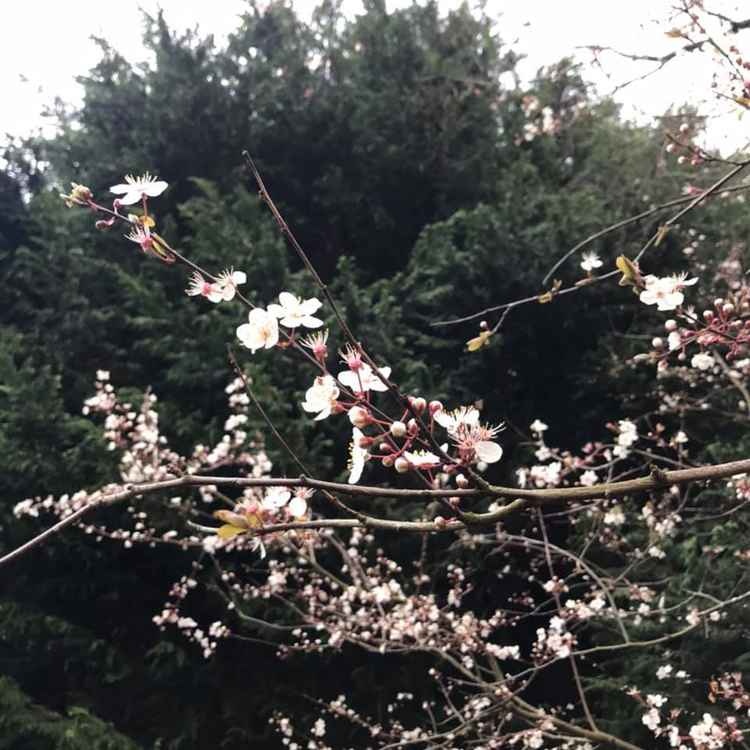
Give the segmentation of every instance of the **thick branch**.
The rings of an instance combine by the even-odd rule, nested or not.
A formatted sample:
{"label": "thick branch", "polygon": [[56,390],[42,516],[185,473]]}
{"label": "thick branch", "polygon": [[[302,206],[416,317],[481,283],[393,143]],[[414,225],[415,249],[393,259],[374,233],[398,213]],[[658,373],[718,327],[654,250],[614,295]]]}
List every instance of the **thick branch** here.
{"label": "thick branch", "polygon": [[329,492],[334,491],[355,496],[418,499],[491,496],[499,498],[516,498],[497,510],[485,513],[462,513],[462,521],[396,521],[374,517],[361,513],[357,519],[322,519],[265,526],[253,533],[264,534],[291,530],[333,528],[376,528],[390,531],[424,533],[452,532],[492,525],[509,515],[532,505],[599,499],[663,489],[667,486],[729,477],[750,472],[750,458],[721,464],[666,472],[636,479],[602,484],[589,487],[579,487],[544,489],[525,489],[488,485],[486,489],[444,490],[383,488],[328,482],[303,476],[296,478],[254,478],[187,475],[159,482],[127,485],[121,490],[96,497],[88,504],[0,559],[1,566],[37,546],[57,532],[79,521],[81,517],[98,507],[113,505],[140,496],[174,489],[210,485],[242,488],[249,487],[307,487]]}

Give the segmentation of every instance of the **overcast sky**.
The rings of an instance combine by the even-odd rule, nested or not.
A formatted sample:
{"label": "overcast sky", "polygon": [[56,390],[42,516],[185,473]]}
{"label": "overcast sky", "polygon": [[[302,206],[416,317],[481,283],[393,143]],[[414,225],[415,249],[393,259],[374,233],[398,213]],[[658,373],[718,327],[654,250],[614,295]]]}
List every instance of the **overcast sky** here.
{"label": "overcast sky", "polygon": [[[84,0],[63,3],[56,0],[26,0],[3,3],[3,24],[5,32],[0,49],[0,90],[4,96],[0,113],[0,133],[24,134],[44,124],[40,111],[57,96],[71,102],[79,101],[80,91],[74,76],[84,74],[99,58],[91,35],[104,36],[129,59],[136,61],[144,59],[141,37],[140,8],[154,14],[161,6],[171,26],[181,29],[198,25],[202,31],[221,38],[234,28],[245,3],[241,0],[214,0],[208,3],[189,0],[143,0],[139,3]],[[597,44],[636,53],[663,54],[673,50],[680,43],[665,36],[664,20],[673,0],[487,0],[486,8],[498,20],[502,37],[528,56],[524,70],[526,74],[567,54],[573,54],[578,45]],[[627,116],[642,119],[662,114],[672,104],[704,100],[710,84],[711,62],[701,55],[685,55],[656,75],[622,89],[616,98],[624,104]],[[740,122],[735,114],[712,109],[712,144],[725,148],[745,145],[748,121]],[[605,74],[592,68],[589,75],[603,94],[650,68],[611,56],[605,59]],[[737,0],[712,0],[711,7],[733,14],[738,6]],[[294,7],[308,15],[314,0],[294,0]],[[358,0],[345,0],[344,6],[350,14],[362,9]],[[388,0],[388,8],[408,4],[408,0]],[[446,8],[457,3],[452,0],[441,0]]]}

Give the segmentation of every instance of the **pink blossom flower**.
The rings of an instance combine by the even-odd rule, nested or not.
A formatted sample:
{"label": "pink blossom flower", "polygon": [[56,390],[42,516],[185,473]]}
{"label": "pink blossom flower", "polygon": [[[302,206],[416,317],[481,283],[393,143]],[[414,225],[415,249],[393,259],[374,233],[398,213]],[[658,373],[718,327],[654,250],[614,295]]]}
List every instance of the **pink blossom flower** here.
{"label": "pink blossom flower", "polygon": [[189,286],[185,291],[188,296],[203,296],[211,302],[216,303],[220,302],[223,298],[221,291],[216,284],[208,281],[198,272],[194,272],[190,278]]}
{"label": "pink blossom flower", "polygon": [[147,172],[142,176],[137,178],[130,175],[125,176],[125,183],[116,185],[110,188],[110,192],[117,194],[124,196],[118,199],[120,204],[125,205],[131,205],[139,202],[145,197],[157,197],[168,187],[168,183],[164,181],[160,181]]}

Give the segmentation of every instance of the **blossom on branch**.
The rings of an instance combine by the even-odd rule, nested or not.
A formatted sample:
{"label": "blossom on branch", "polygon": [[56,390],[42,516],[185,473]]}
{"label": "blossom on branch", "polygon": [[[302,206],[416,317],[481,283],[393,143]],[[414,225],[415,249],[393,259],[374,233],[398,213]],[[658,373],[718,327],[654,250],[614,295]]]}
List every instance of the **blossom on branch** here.
{"label": "blossom on branch", "polygon": [[248,314],[248,322],[239,326],[236,330],[237,337],[244,346],[250,349],[252,353],[261,348],[271,349],[278,343],[279,337],[278,321],[276,316],[261,308],[255,308]]}
{"label": "blossom on branch", "polygon": [[300,404],[306,412],[318,414],[313,418],[317,421],[328,417],[337,403],[337,399],[340,392],[333,377],[327,374],[325,375],[316,377],[313,386],[306,391],[305,397],[305,401]]}
{"label": "blossom on branch", "polygon": [[143,198],[152,197],[156,197],[162,194],[168,186],[167,182],[159,180],[147,172],[145,174],[137,178],[130,175],[125,176],[125,182],[114,186],[110,188],[110,192],[119,195],[123,195],[118,200],[121,205],[130,205],[140,202]]}
{"label": "blossom on branch", "polygon": [[304,301],[288,292],[281,292],[279,296],[280,304],[270,304],[267,311],[280,320],[281,324],[290,328],[297,328],[301,326],[309,328],[317,328],[323,325],[323,321],[312,315],[323,305],[317,298],[311,298]]}
{"label": "blossom on branch", "polygon": [[580,265],[583,270],[589,273],[594,270],[601,267],[603,264],[597,253],[593,252],[584,253],[582,257],[582,261]]}
{"label": "blossom on branch", "polygon": [[339,382],[354,392],[363,394],[370,391],[383,392],[387,391],[388,387],[378,375],[382,375],[386,379],[390,377],[391,372],[391,368],[386,366],[378,368],[376,374],[368,364],[362,363],[360,367],[355,371],[349,370],[342,372],[338,375]]}
{"label": "blossom on branch", "polygon": [[185,291],[190,297],[199,295],[207,298],[210,302],[217,303],[221,301],[230,301],[234,298],[238,285],[246,283],[246,275],[243,271],[224,270],[217,278],[216,282],[209,282],[197,271],[192,274],[189,286]]}
{"label": "blossom on branch", "polygon": [[644,276],[645,290],[640,293],[640,299],[644,304],[651,305],[656,304],[658,310],[663,311],[673,310],[682,304],[684,300],[682,289],[686,286],[690,286],[696,283],[698,279],[694,277],[688,280],[686,272],[677,275],[661,278],[652,275]]}

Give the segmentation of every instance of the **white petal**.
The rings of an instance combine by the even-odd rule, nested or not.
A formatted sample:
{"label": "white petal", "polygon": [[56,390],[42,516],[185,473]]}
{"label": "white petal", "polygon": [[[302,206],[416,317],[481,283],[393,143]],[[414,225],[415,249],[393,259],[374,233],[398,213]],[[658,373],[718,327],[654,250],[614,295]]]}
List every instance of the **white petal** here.
{"label": "white petal", "polygon": [[140,188],[143,193],[150,197],[157,197],[167,189],[168,183],[164,181],[158,181],[154,182],[141,184]]}
{"label": "white petal", "polygon": [[262,308],[256,307],[251,310],[248,315],[248,319],[250,324],[256,326],[260,326],[264,325],[267,321],[269,316],[268,312]]}
{"label": "white petal", "polygon": [[295,313],[293,314],[288,314],[281,318],[280,323],[285,326],[291,328],[296,328],[300,326],[301,321],[300,317]]}
{"label": "white petal", "polygon": [[306,499],[296,496],[291,499],[287,507],[292,516],[298,518],[305,516],[307,512],[307,504]]}
{"label": "white petal", "polygon": [[124,184],[119,184],[114,186],[110,188],[110,192],[116,194],[122,194],[130,192],[131,188],[130,184],[126,184],[122,183]]}
{"label": "white petal", "polygon": [[298,301],[295,296],[288,292],[281,292],[279,295],[279,300],[282,306],[288,310],[296,308],[298,305]]}
{"label": "white petal", "polygon": [[129,192],[118,200],[123,205],[132,205],[138,203],[141,199],[140,193],[136,192]]}
{"label": "white petal", "polygon": [[350,390],[358,392],[362,389],[357,374],[350,370],[342,371],[338,376],[338,380],[346,387]]}
{"label": "white petal", "polygon": [[246,283],[247,277],[245,272],[241,271],[234,271],[232,274],[232,280],[235,285],[240,285]]}
{"label": "white petal", "polygon": [[312,315],[322,306],[322,302],[316,298],[311,298],[304,301],[301,305],[301,311],[304,315],[308,316]]}
{"label": "white petal", "polygon": [[268,313],[278,318],[285,317],[286,311],[283,307],[275,303],[273,303],[268,305]]}
{"label": "white petal", "polygon": [[491,441],[479,441],[475,447],[475,452],[478,459],[487,463],[493,463],[498,461],[502,458],[503,451],[500,445]]}
{"label": "white petal", "polygon": [[318,328],[323,325],[323,321],[310,315],[308,315],[300,321],[303,326],[310,328]]}

